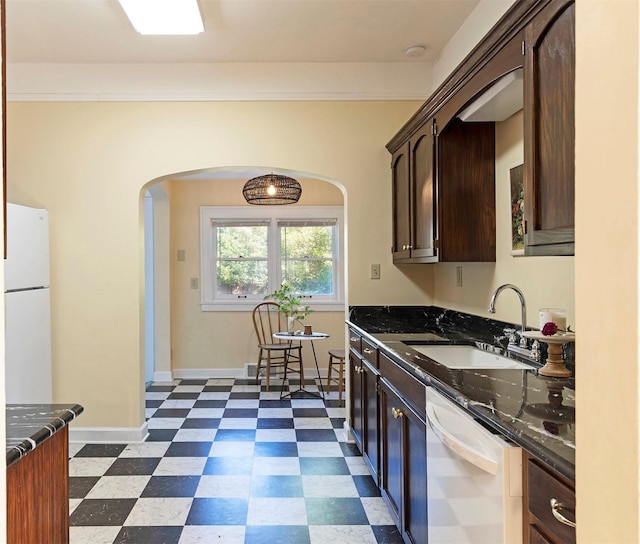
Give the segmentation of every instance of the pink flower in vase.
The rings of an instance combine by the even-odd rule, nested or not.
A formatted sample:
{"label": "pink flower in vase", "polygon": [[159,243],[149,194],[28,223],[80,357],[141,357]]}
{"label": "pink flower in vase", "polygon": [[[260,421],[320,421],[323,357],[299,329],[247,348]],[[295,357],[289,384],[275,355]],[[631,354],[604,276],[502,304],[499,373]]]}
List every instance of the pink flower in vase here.
{"label": "pink flower in vase", "polygon": [[544,336],[550,336],[555,334],[559,330],[558,329],[555,323],[551,322],[546,322],[541,331]]}

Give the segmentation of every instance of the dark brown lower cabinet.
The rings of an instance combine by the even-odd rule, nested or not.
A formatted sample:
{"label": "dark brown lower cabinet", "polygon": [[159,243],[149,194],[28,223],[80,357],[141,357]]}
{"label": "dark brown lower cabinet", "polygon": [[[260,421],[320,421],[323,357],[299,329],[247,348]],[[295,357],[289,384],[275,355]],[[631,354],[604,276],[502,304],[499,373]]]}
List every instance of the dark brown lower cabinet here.
{"label": "dark brown lower cabinet", "polygon": [[378,372],[365,360],[360,358],[357,354],[350,352],[351,407],[351,413],[352,417],[351,426],[354,437],[374,480],[379,485],[379,468],[378,409]]}
{"label": "dark brown lower cabinet", "polygon": [[14,544],[65,544],[69,542],[68,461],[68,427],[65,426],[23,458],[8,467],[6,474],[7,508],[7,542]]}
{"label": "dark brown lower cabinet", "polygon": [[362,381],[360,377],[362,362],[360,358],[350,350],[349,355],[350,400],[350,410],[351,418],[350,425],[356,444],[362,453],[363,450],[363,431],[364,427],[363,422],[363,402]]}
{"label": "dark brown lower cabinet", "polygon": [[575,518],[576,501],[574,484],[528,453],[523,469],[525,497],[524,511],[525,535],[525,542],[532,544],[576,544]]}
{"label": "dark brown lower cabinet", "polygon": [[381,482],[382,495],[389,507],[395,522],[402,534],[405,543],[426,544],[428,537],[427,502],[426,443],[426,423],[401,398],[388,381],[380,379],[380,396]]}

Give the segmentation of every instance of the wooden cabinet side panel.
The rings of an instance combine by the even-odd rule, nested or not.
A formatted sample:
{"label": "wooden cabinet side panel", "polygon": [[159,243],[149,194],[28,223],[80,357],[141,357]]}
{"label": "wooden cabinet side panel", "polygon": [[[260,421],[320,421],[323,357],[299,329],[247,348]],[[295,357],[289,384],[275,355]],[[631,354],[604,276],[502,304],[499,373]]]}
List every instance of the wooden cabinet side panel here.
{"label": "wooden cabinet side panel", "polygon": [[21,460],[7,468],[7,541],[13,544],[65,544],[69,542],[68,471],[68,428],[64,427]]}

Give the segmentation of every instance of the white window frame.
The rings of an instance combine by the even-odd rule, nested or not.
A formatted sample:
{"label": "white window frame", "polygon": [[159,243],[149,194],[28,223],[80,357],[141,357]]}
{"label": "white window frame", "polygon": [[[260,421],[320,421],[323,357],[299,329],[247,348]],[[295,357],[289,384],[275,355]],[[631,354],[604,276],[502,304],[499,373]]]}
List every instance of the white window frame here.
{"label": "white window frame", "polygon": [[281,284],[280,233],[278,223],[284,221],[309,221],[336,220],[335,226],[337,234],[334,248],[335,272],[333,297],[320,296],[309,299],[303,299],[304,304],[308,305],[315,311],[344,311],[344,223],[342,206],[259,206],[255,207],[237,206],[201,206],[200,211],[200,227],[201,231],[200,242],[200,302],[202,311],[250,311],[265,298],[261,295],[249,296],[245,298],[215,297],[215,276],[216,242],[214,221],[250,221],[269,220],[270,224],[269,243],[269,255],[278,256],[269,258],[269,277],[271,282],[269,292],[276,290]]}

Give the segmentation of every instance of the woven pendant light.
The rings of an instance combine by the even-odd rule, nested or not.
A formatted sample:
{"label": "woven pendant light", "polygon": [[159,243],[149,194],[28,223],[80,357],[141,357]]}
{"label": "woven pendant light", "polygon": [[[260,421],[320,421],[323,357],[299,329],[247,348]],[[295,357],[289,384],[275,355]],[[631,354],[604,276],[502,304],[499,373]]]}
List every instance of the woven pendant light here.
{"label": "woven pendant light", "polygon": [[292,204],[298,202],[302,192],[301,184],[296,180],[287,176],[272,174],[251,178],[245,184],[243,190],[243,196],[248,203],[254,205],[283,205]]}

